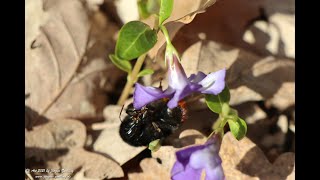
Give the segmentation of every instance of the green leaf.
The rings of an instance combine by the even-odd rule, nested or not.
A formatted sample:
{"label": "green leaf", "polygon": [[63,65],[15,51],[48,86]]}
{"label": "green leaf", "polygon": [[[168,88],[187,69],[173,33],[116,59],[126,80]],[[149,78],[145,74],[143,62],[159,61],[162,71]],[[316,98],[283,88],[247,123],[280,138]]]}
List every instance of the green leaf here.
{"label": "green leaf", "polygon": [[147,2],[149,1],[145,0],[140,0],[138,3],[138,10],[140,17],[144,19],[149,17],[151,15],[148,11],[147,6]]}
{"label": "green leaf", "polygon": [[220,94],[216,95],[206,94],[205,97],[207,105],[210,109],[212,111],[216,113],[221,113],[222,111],[222,107],[224,103],[228,104],[230,100],[230,94],[229,90],[227,86],[226,85],[224,89]]}
{"label": "green leaf", "polygon": [[160,139],[157,139],[149,143],[148,148],[150,150],[153,152],[157,151],[161,146],[160,141]]}
{"label": "green leaf", "polygon": [[247,127],[246,122],[242,119],[238,117],[235,121],[234,119],[232,120],[228,120],[228,125],[229,123],[230,130],[234,136],[237,140],[240,140],[246,135],[247,131]]}
{"label": "green leaf", "polygon": [[171,13],[172,13],[174,1],[172,0],[161,0],[161,2],[159,14],[159,26],[162,25],[163,22],[170,17]]}
{"label": "green leaf", "polygon": [[113,64],[117,66],[120,69],[128,73],[130,73],[132,69],[132,67],[129,61],[119,59],[118,57],[113,54],[109,55],[109,57]]}
{"label": "green leaf", "polygon": [[137,76],[140,77],[151,74],[152,74],[155,72],[151,69],[145,69],[141,71],[140,71]]}
{"label": "green leaf", "polygon": [[157,36],[156,31],[151,29],[148,25],[139,21],[131,21],[124,25],[121,29],[119,33],[119,37],[116,44],[115,52],[117,57],[124,60],[131,60],[136,58],[145,53],[153,47],[157,41]]}
{"label": "green leaf", "polygon": [[160,0],[138,0],[138,9],[140,17],[144,18],[143,19],[147,18],[152,14],[157,14],[159,13],[160,5]]}

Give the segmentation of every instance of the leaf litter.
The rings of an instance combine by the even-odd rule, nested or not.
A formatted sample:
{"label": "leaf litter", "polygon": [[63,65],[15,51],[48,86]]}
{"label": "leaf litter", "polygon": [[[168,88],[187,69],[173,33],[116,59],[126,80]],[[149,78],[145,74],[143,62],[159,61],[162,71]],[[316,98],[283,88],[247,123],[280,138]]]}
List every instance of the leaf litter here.
{"label": "leaf litter", "polygon": [[[25,147],[26,167],[31,168],[73,169],[72,178],[85,180],[118,178],[125,179],[169,179],[171,168],[175,160],[175,151],[186,146],[203,143],[217,117],[206,108],[203,99],[193,100],[188,109],[189,118],[178,131],[169,137],[158,151],[146,155],[145,147],[132,147],[123,142],[119,136],[118,129],[121,122],[118,117],[122,107],[113,105],[115,96],[119,96],[123,86],[120,82],[126,79],[125,74],[116,68],[108,59],[108,55],[114,51],[115,38],[122,24],[117,20],[115,12],[123,19],[120,11],[125,12],[129,9],[115,3],[116,11],[111,12],[110,8],[104,8],[113,3],[94,0],[79,1],[75,0],[61,1],[34,0],[26,2],[26,61],[26,109],[25,113],[26,129]],[[295,179],[294,152],[294,123],[295,89],[294,35],[294,1],[281,2],[270,0],[261,0],[254,2],[235,0],[224,1],[175,1],[173,15],[165,22],[175,45],[182,56],[182,62],[188,75],[197,71],[211,72],[224,67],[228,68],[227,80],[231,93],[231,103],[248,123],[248,134],[243,140],[238,141],[228,132],[224,137],[220,153],[227,179]],[[149,54],[146,66],[157,67],[154,75],[142,78],[143,82],[157,85],[164,69],[162,58],[164,40],[159,33],[159,42]],[[39,117],[46,119],[41,123],[36,123]],[[153,20],[146,20],[148,24]],[[165,79],[162,84],[166,86]],[[129,99],[127,105],[133,100]],[[122,118],[127,114],[122,113]]]}

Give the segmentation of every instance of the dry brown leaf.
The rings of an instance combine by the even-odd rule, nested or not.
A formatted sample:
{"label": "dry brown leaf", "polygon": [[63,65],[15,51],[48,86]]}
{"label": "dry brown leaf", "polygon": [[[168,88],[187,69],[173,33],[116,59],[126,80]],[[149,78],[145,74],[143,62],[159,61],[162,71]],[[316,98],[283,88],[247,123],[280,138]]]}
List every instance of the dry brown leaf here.
{"label": "dry brown leaf", "polygon": [[26,0],[25,3],[25,48],[29,48],[32,42],[40,32],[39,27],[41,25],[45,22],[48,17],[47,13],[44,12],[42,7],[43,5],[43,0]]}
{"label": "dry brown leaf", "polygon": [[[226,175],[226,179],[233,179],[237,180],[244,179],[261,179],[274,180],[291,179],[294,178],[294,174],[295,154],[290,152],[280,155],[274,163],[272,164],[268,161],[263,152],[252,142],[246,137],[240,141],[236,140],[230,132],[223,137],[221,148],[220,151],[220,155],[222,159],[222,165]],[[286,177],[290,175],[290,178]]]}
{"label": "dry brown leaf", "polygon": [[[104,109],[104,116],[106,120],[102,125],[104,125],[104,129],[103,130],[95,142],[93,146],[93,147],[95,151],[106,155],[110,157],[120,164],[121,165],[122,165],[128,161],[133,158],[138,154],[143,151],[146,147],[134,147],[129,145],[123,141],[119,134],[119,129],[121,121],[120,122],[119,116],[122,106],[110,105]],[[127,114],[123,110],[122,115],[122,119]]]}
{"label": "dry brown leaf", "polygon": [[[66,1],[45,1],[44,7],[46,15],[48,13],[48,21],[44,23],[38,36],[33,43],[33,48],[30,47],[32,43],[26,45],[26,93],[30,93],[30,97],[26,100],[26,104],[31,109],[41,115],[45,115],[48,119],[70,118],[85,119],[91,119],[101,117],[103,108],[108,101],[105,91],[109,92],[113,91],[117,81],[124,74],[108,61],[106,59],[106,54],[112,52],[114,43],[112,36],[118,29],[114,24],[108,23],[108,20],[99,12],[93,13],[90,20],[88,16],[87,10],[80,1],[72,0]],[[30,19],[26,19],[26,24],[30,24],[33,20],[31,15]],[[91,31],[89,35],[89,28],[91,22]],[[36,31],[34,26],[30,31]]]}
{"label": "dry brown leaf", "polygon": [[26,158],[35,157],[40,160],[44,160],[45,161],[49,159],[53,159],[60,155],[60,153],[66,153],[67,149],[79,147],[83,147],[85,141],[86,135],[86,131],[85,127],[82,123],[77,120],[66,119],[51,121],[43,125],[35,127],[33,130],[29,131],[26,130],[25,135],[25,144],[26,150],[25,154]]}
{"label": "dry brown leaf", "polygon": [[247,102],[247,103],[240,104],[239,106],[234,107],[238,112],[240,117],[244,119],[245,119],[246,123],[249,124],[254,124],[263,119],[267,118],[267,114],[255,103],[251,102]]}
{"label": "dry brown leaf", "polygon": [[174,2],[173,10],[171,15],[164,23],[170,22],[173,21],[187,23],[185,24],[192,22],[188,20],[189,17],[193,17],[194,15],[195,14],[206,11],[204,10],[216,2],[216,0],[176,0]]}
{"label": "dry brown leaf", "polygon": [[242,40],[242,36],[246,29],[249,23],[260,15],[259,8],[263,6],[263,0],[257,0],[253,2],[249,0],[223,0],[219,1],[209,8],[207,9],[205,13],[199,14],[193,21],[193,22],[179,30],[179,33],[176,34],[175,39],[173,43],[181,53],[192,44],[199,40],[199,34],[207,39],[225,43],[245,48],[249,46]]}
{"label": "dry brown leaf", "polygon": [[33,42],[33,43],[26,46],[26,87],[25,91],[30,93],[30,97],[26,100],[26,104],[41,114],[45,113],[50,106],[65,88],[72,78],[79,66],[86,49],[89,31],[89,24],[88,17],[80,1],[56,1],[54,4],[51,0],[49,6],[45,6],[46,12],[50,14],[47,22],[43,26],[39,27],[41,32]]}
{"label": "dry brown leaf", "polygon": [[261,140],[261,144],[265,147],[269,149],[270,149],[273,147],[283,147],[283,146],[285,143],[288,130],[289,126],[288,125],[288,120],[286,116],[284,115],[280,115],[277,122],[277,127],[280,129],[271,134],[266,134]]}
{"label": "dry brown leaf", "polygon": [[91,178],[102,179],[107,178],[107,179],[123,177],[124,175],[123,171],[119,165],[115,162],[107,158],[102,155],[90,152],[87,151],[81,148],[74,148],[70,150],[70,152],[65,156],[60,159],[61,169],[74,170],[81,168],[84,172],[84,177],[87,178]]}
{"label": "dry brown leaf", "polygon": [[122,22],[124,24],[130,21],[138,20],[139,19],[139,15],[138,10],[137,1],[127,0],[116,0],[118,1],[114,1],[114,5],[116,9],[117,13],[117,14]]}
{"label": "dry brown leaf", "polygon": [[231,97],[230,104],[234,105],[249,101],[267,100],[272,105],[282,110],[294,105],[295,101],[294,87],[295,85],[295,62],[289,59],[276,59],[270,56],[263,58],[242,49],[222,44],[212,41],[199,41],[188,48],[182,56],[182,65],[183,65],[187,75],[201,71],[208,73],[216,71],[223,68],[227,68],[227,82],[231,92]]}
{"label": "dry brown leaf", "polygon": [[170,146],[161,146],[161,147],[158,151],[154,152],[152,152],[152,157],[154,158],[158,158],[160,159],[163,166],[163,168],[165,168],[167,172],[170,172],[173,165],[176,160],[175,153],[180,148],[185,147],[191,145],[197,145],[204,144],[206,140],[206,138],[203,134],[196,130],[192,129],[189,129],[182,131],[179,136],[179,138],[176,138],[174,142],[173,141],[174,147]]}
{"label": "dry brown leaf", "polygon": [[[290,152],[280,155],[272,165],[265,156],[263,152],[252,142],[246,137],[240,141],[237,141],[230,132],[225,134],[223,139],[220,151],[220,155],[222,159],[222,165],[227,179],[273,179],[277,180],[284,179],[294,179],[294,160],[295,154]],[[176,160],[175,156],[175,152],[180,149],[172,146],[163,146],[157,151],[152,153],[152,157],[160,159],[163,166],[162,167],[166,172],[170,172],[173,165]],[[194,144],[203,144],[206,139],[202,134],[194,130],[188,130],[183,133],[187,137],[191,135],[196,135],[200,137],[202,136],[201,140]],[[184,139],[180,135],[181,140],[177,138],[177,142],[178,142]],[[188,143],[181,147],[184,147],[191,144]],[[154,176],[158,176],[155,173]]]}
{"label": "dry brown leaf", "polygon": [[85,171],[82,167],[81,170],[78,172],[73,176],[73,180],[101,180],[97,178],[91,178],[85,177],[84,172],[85,174]]}
{"label": "dry brown leaf", "polygon": [[[246,0],[222,0],[224,1],[219,1],[213,6],[207,9],[206,13],[200,14],[197,17],[191,24],[183,27],[176,35],[176,39],[173,43],[181,53],[192,44],[199,40],[199,34],[207,39],[228,44],[250,50],[261,55],[268,55],[272,54],[279,56],[294,57],[294,0],[281,1],[273,0],[258,0],[254,1]],[[257,26],[256,22],[261,23]]]}
{"label": "dry brown leaf", "polygon": [[[171,38],[172,39],[179,30],[186,24],[188,24],[193,21],[193,20],[197,14],[205,12],[205,9],[209,7],[214,4],[216,0],[183,0],[174,1],[174,4],[172,14],[168,19],[164,22],[168,30],[169,34]],[[149,57],[152,59],[156,57],[157,58],[164,49],[165,38],[161,32],[159,32],[158,35],[158,40],[154,47],[148,52]],[[152,15],[151,17],[143,21],[153,27],[154,21]]]}
{"label": "dry brown leaf", "polygon": [[[175,0],[174,2],[172,14],[171,15],[164,23],[174,21],[183,21],[182,19],[185,18],[184,20],[189,16],[189,17],[193,16],[193,14],[200,12],[201,12],[206,8],[210,6],[217,1],[215,0]],[[124,24],[130,21],[138,20],[139,18],[137,2],[136,1],[128,0],[119,0],[114,2],[117,10],[117,13],[119,17]],[[152,28],[154,23],[154,18],[155,17],[151,16],[149,18],[142,20],[151,26]]]}
{"label": "dry brown leaf", "polygon": [[257,21],[249,27],[246,31],[243,36],[244,41],[251,45],[255,49],[253,50],[262,54],[272,54],[278,56],[284,57],[295,58],[295,28],[294,15],[277,13],[268,18],[268,22],[264,21]]}
{"label": "dry brown leaf", "polygon": [[153,158],[145,158],[147,159],[143,159],[140,163],[140,166],[143,171],[144,172],[138,173],[129,173],[128,176],[130,180],[169,180],[170,178],[170,171],[167,171],[167,169],[163,167],[163,165],[157,162],[157,160]]}
{"label": "dry brown leaf", "polygon": [[268,21],[259,20],[253,23],[246,31],[243,36],[244,41],[254,47],[255,51],[265,54],[271,53],[277,56],[295,58],[295,35],[294,33],[295,29],[294,0],[280,1],[269,0],[264,3],[265,14]]}
{"label": "dry brown leaf", "polygon": [[122,71],[115,67],[107,57],[107,55],[114,51],[114,45],[113,35],[118,29],[118,27],[109,21],[105,15],[99,11],[96,11],[91,17],[91,30],[87,50],[84,59],[75,76],[64,92],[54,105],[50,111],[48,111],[47,116],[51,117],[60,114],[59,117],[64,116],[85,120],[87,119],[91,120],[99,118],[102,118],[103,109],[109,100],[106,93],[115,92],[117,84],[125,75]]}
{"label": "dry brown leaf", "polygon": [[99,10],[99,6],[103,4],[104,0],[86,0],[86,4],[89,10],[93,11],[97,11]]}

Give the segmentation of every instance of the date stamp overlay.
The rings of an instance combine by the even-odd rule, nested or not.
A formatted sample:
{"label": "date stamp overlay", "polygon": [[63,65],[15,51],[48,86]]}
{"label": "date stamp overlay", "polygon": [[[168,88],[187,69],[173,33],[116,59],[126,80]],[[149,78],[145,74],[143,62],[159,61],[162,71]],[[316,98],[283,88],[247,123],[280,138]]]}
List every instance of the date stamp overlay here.
{"label": "date stamp overlay", "polygon": [[36,169],[30,169],[26,168],[25,170],[25,174],[26,174],[29,180],[41,180],[66,179],[71,179],[72,175],[74,171],[73,170],[65,169],[46,169],[42,168]]}

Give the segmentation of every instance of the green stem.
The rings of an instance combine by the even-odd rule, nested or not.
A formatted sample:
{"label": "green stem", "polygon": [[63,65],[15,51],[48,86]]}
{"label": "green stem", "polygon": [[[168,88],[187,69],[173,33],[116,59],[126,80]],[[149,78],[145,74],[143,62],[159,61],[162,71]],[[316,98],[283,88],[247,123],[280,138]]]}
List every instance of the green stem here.
{"label": "green stem", "polygon": [[153,29],[155,29],[158,34],[159,28],[159,24],[158,26],[159,18],[157,15],[154,20],[154,25]]}
{"label": "green stem", "polygon": [[161,25],[160,28],[162,31],[165,37],[167,43],[167,47],[168,45],[171,46],[169,45],[173,46],[172,45],[169,34],[165,26],[163,25]]}
{"label": "green stem", "polygon": [[140,71],[143,64],[146,56],[148,54],[144,53],[146,54],[141,55],[137,60],[134,66],[133,70],[128,76],[126,84],[118,101],[117,104],[121,106],[124,104],[130,93],[132,89],[133,84],[137,81],[138,77],[139,76],[137,76]]}
{"label": "green stem", "polygon": [[213,132],[209,135],[207,139],[210,139],[213,134],[217,133],[221,133],[221,137],[223,136],[224,132],[224,126],[226,125],[228,118],[223,117],[220,115],[217,121],[221,121],[220,122],[217,128],[213,130]]}
{"label": "green stem", "polygon": [[175,48],[172,44],[172,42],[171,42],[169,34],[165,26],[161,25],[160,24],[160,28],[162,32],[165,37],[166,41],[166,50],[165,54],[166,58],[165,59],[165,65],[167,65],[167,61],[168,59],[170,63],[173,63],[172,58],[172,57],[174,53],[177,58],[178,58],[179,62],[181,62],[179,55],[179,54]]}

